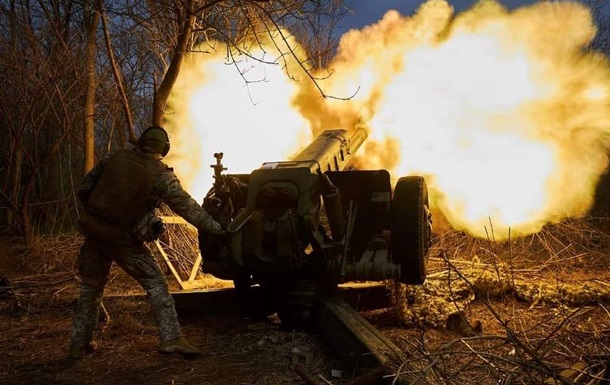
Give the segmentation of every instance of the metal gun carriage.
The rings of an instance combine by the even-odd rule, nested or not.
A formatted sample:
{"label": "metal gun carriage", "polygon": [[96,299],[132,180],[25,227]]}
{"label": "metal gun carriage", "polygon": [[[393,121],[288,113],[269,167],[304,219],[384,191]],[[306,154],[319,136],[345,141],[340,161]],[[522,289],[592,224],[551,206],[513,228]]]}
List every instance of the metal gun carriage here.
{"label": "metal gun carriage", "polygon": [[203,271],[219,278],[233,280],[247,308],[249,291],[256,285],[265,290],[267,309],[248,309],[253,312],[268,313],[277,312],[283,323],[296,326],[311,326],[319,300],[333,295],[339,284],[351,281],[372,281],[395,280],[408,284],[422,284],[426,277],[426,264],[431,235],[431,219],[426,182],[422,176],[400,177],[392,190],[390,174],[385,170],[362,170],[350,169],[355,154],[367,138],[366,129],[358,128],[352,134],[345,130],[328,130],[321,133],[309,145],[290,160],[264,163],[250,174],[224,174],[223,153],[215,154],[214,184],[202,204],[218,221],[228,224],[228,235],[214,238],[200,237],[199,244],[203,257]]}

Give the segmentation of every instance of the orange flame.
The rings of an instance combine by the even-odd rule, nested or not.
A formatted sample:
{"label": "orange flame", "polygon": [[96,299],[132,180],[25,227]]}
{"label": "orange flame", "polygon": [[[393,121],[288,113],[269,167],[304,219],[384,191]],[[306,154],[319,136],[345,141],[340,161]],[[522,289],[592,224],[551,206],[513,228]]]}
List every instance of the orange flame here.
{"label": "orange flame", "polygon": [[[496,239],[527,234],[540,230],[547,223],[585,214],[592,203],[596,183],[608,164],[606,152],[610,146],[610,65],[604,56],[586,49],[596,32],[589,8],[570,2],[543,2],[510,12],[494,1],[485,1],[456,17],[450,5],[442,0],[429,0],[410,18],[390,11],[376,24],[344,34],[332,65],[320,73],[321,78],[329,71],[333,74],[318,83],[327,94],[340,97],[355,96],[349,100],[323,99],[314,85],[291,66],[294,76],[288,77],[280,66],[252,65],[266,75],[245,74],[247,79],[266,79],[255,95],[253,84],[246,85],[234,68],[223,64],[221,56],[195,58],[183,71],[171,104],[175,112],[168,124],[174,136],[185,137],[173,150],[196,164],[189,166],[176,158],[172,159],[181,177],[187,172],[209,179],[213,150],[225,152],[230,172],[249,172],[265,161],[284,159],[321,130],[364,125],[370,129],[369,138],[357,156],[364,168],[387,168],[396,177],[419,173],[427,178],[433,206],[455,227],[485,238],[491,224]],[[187,176],[189,189],[202,193]]]}

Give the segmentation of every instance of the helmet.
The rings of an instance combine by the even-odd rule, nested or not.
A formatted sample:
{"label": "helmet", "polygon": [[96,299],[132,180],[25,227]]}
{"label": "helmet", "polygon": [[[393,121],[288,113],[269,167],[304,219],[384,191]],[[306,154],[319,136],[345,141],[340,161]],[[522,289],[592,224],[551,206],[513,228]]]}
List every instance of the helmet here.
{"label": "helmet", "polygon": [[170,149],[170,141],[169,136],[166,130],[161,127],[157,126],[150,126],[142,133],[138,141],[138,147],[141,149],[147,147],[164,157],[166,156]]}

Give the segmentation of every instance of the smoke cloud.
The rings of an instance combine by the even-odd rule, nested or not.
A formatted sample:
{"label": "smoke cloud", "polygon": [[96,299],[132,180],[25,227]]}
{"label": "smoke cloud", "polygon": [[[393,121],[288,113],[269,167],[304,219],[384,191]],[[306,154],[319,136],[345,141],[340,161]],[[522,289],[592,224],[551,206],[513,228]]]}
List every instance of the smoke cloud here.
{"label": "smoke cloud", "polygon": [[[434,209],[454,227],[484,238],[492,225],[496,239],[527,234],[537,231],[546,224],[584,215],[591,206],[597,182],[609,163],[607,154],[610,143],[610,67],[606,57],[588,48],[597,31],[589,8],[574,2],[543,2],[509,12],[496,1],[484,1],[457,16],[450,5],[442,0],[429,0],[408,18],[390,10],[378,23],[344,34],[331,65],[315,74],[320,80],[315,85],[294,66],[267,66],[263,84],[273,90],[252,101],[251,95],[241,100],[246,85],[238,73],[219,66],[220,57],[201,57],[180,77],[187,83],[171,105],[183,105],[185,110],[177,109],[171,124],[174,131],[191,138],[194,131],[205,137],[204,146],[192,140],[193,148],[181,152],[190,156],[200,149],[211,160],[210,146],[224,147],[216,131],[231,132],[225,145],[244,139],[248,148],[233,153],[250,161],[250,171],[260,164],[250,152],[261,150],[260,161],[281,160],[322,130],[366,126],[370,136],[357,158],[362,168],[387,168],[395,178],[415,174],[426,176]],[[321,98],[318,86],[331,98]],[[192,73],[200,73],[203,80],[194,80]],[[282,67],[294,72],[288,77]],[[204,167],[193,168],[195,175]]]}

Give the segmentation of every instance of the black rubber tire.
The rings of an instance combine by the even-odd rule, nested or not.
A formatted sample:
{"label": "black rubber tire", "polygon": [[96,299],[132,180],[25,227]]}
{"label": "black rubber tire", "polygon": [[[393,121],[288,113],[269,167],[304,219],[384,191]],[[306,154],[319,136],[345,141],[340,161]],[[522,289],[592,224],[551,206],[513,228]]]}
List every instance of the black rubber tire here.
{"label": "black rubber tire", "polygon": [[421,284],[425,281],[427,266],[427,257],[430,240],[429,211],[428,192],[426,182],[422,176],[407,176],[399,179],[395,187],[390,207],[390,248],[393,260],[401,266],[400,282],[413,285]]}

